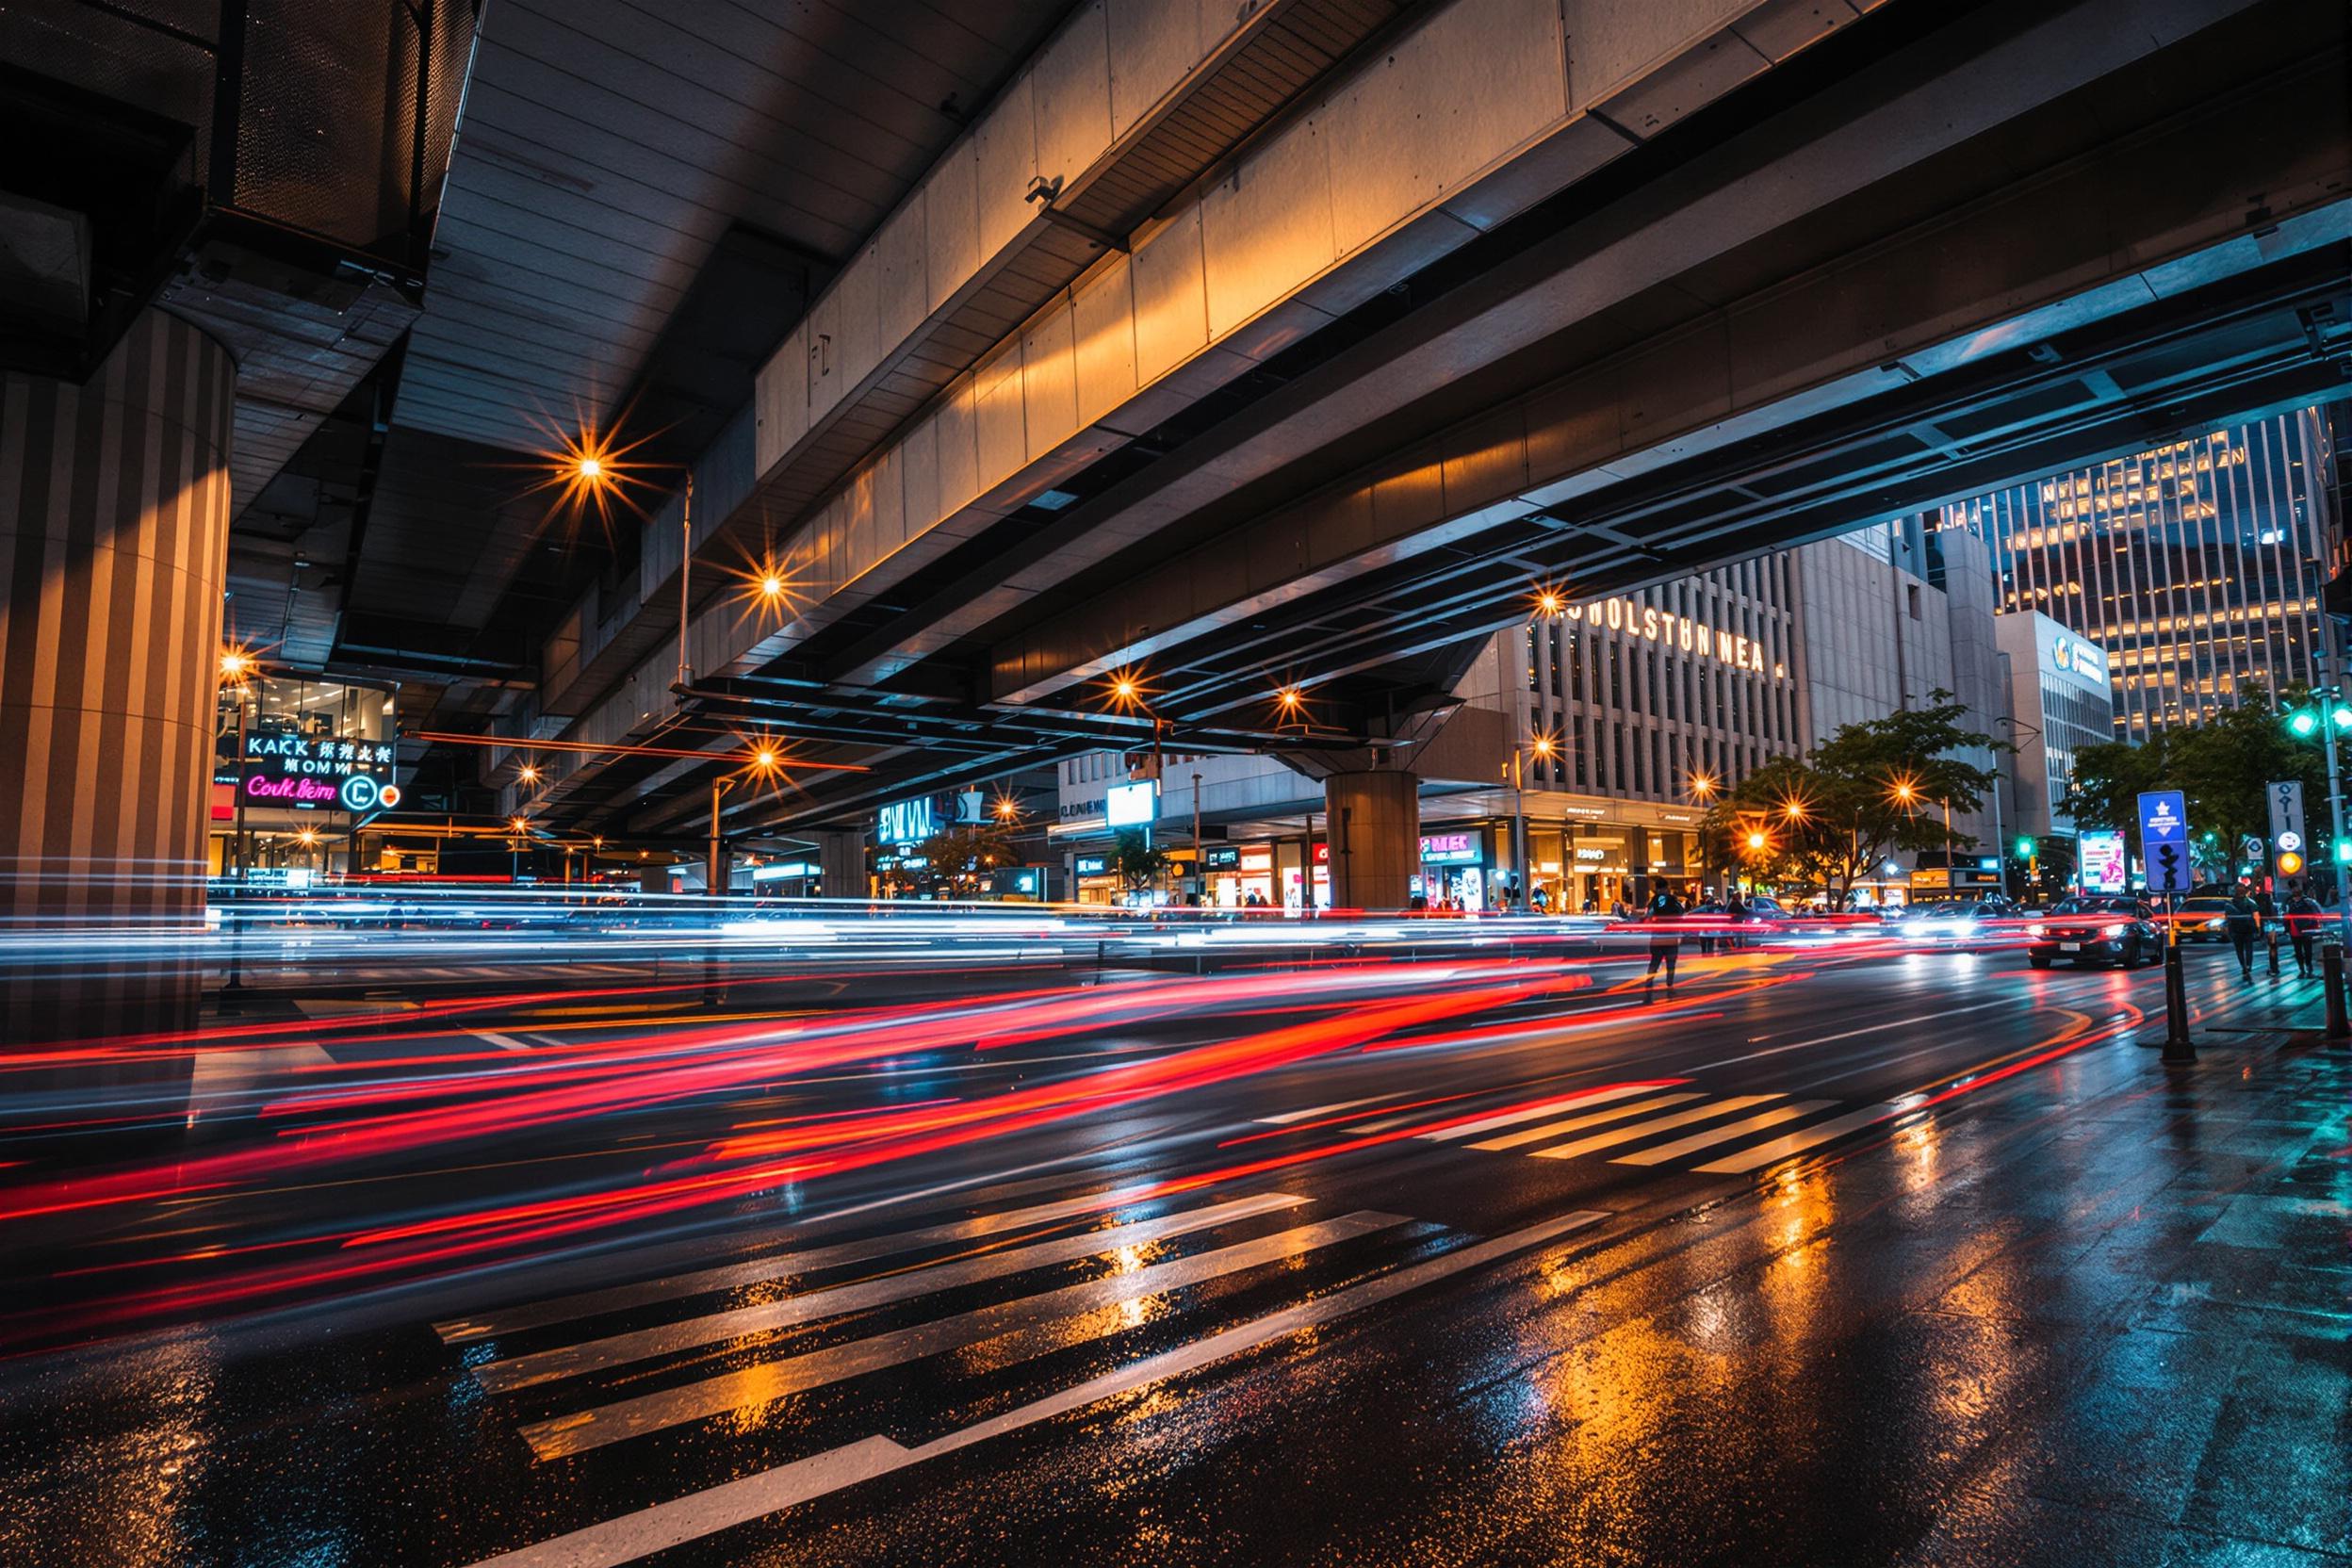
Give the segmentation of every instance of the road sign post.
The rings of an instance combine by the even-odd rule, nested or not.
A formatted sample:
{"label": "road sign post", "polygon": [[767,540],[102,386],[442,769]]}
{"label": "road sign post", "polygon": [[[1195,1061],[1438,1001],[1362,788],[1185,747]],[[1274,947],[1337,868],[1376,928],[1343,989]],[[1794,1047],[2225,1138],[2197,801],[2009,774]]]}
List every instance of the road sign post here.
{"label": "road sign post", "polygon": [[2177,919],[2179,897],[2193,888],[2184,797],[2180,792],[2155,792],[2138,795],[2140,830],[2149,893],[2164,893],[2166,903],[2165,941],[2166,1031],[2162,1059],[2169,1064],[2195,1061],[2195,1048],[2188,1033],[2184,978]]}

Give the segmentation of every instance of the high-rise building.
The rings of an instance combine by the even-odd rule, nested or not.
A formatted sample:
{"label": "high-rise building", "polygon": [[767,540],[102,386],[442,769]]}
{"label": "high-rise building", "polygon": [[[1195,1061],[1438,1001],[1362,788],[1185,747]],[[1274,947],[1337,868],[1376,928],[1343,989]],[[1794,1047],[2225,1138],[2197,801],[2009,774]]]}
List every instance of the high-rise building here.
{"label": "high-rise building", "polygon": [[2241,690],[2313,680],[2320,642],[2321,596],[2334,532],[2331,432],[2324,410],[2306,409],[2168,444],[2148,451],[1987,495],[1943,510],[1944,527],[1962,526],[1990,543],[2001,611],[2042,612],[2108,652],[2111,662],[2113,738],[2138,741],[2163,726],[2199,721],[2236,702]]}
{"label": "high-rise building", "polygon": [[2014,782],[2012,831],[2028,836],[2072,833],[2075,825],[2063,804],[2074,776],[2076,755],[2082,746],[2114,739],[2106,652],[2045,614],[2027,612],[1998,616],[1993,623],[2008,673],[2016,747],[2008,771]]}

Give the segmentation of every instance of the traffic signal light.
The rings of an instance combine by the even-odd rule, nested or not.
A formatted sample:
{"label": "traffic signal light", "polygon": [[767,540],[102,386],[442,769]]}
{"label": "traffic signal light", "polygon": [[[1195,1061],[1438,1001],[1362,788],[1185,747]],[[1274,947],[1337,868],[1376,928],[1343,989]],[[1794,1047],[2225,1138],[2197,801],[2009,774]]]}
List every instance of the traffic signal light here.
{"label": "traffic signal light", "polygon": [[2018,858],[2029,859],[2034,858],[2035,851],[2035,840],[2030,836],[2020,836],[2016,842],[2016,854]]}
{"label": "traffic signal light", "polygon": [[2316,712],[2311,710],[2298,710],[2289,715],[2286,722],[2291,732],[2298,738],[2308,738],[2315,734],[2319,727],[2319,718]]}
{"label": "traffic signal light", "polygon": [[2305,862],[2303,855],[2290,851],[2282,851],[2276,856],[2276,868],[2278,874],[2290,876],[2299,874],[2304,868]]}

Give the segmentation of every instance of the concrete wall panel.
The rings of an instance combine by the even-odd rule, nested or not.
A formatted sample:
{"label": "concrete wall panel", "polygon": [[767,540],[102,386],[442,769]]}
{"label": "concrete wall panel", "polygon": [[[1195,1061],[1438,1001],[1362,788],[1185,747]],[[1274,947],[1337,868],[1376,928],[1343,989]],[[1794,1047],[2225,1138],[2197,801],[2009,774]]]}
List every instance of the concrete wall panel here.
{"label": "concrete wall panel", "polygon": [[1024,70],[974,131],[977,154],[976,185],[980,256],[990,257],[1004,249],[1033,218],[1034,208],[1025,197],[1037,173],[1034,74]]}
{"label": "concrete wall panel", "polygon": [[808,418],[812,424],[828,414],[839,400],[845,384],[839,372],[841,337],[840,291],[834,288],[819,298],[807,322],[806,365]]}
{"label": "concrete wall panel", "polygon": [[1137,386],[1131,284],[1132,267],[1126,256],[1115,256],[1104,270],[1081,282],[1074,292],[1073,326],[1076,354],[1076,417],[1081,424],[1091,424],[1112,413],[1133,396]]}
{"label": "concrete wall panel", "polygon": [[914,335],[930,310],[926,270],[925,207],[920,191],[887,220],[878,237],[877,327],[876,341],[878,349],[893,348]]}
{"label": "concrete wall panel", "polygon": [[1471,176],[1556,123],[1568,113],[1566,60],[1559,0],[1462,0],[1435,15],[1420,34],[1427,56],[1421,98],[1428,108],[1421,143],[1428,174],[1441,197],[1461,188]]}
{"label": "concrete wall panel", "polygon": [[878,335],[880,280],[879,243],[869,243],[842,272],[836,292],[839,302],[835,346],[835,378],[841,391],[854,387],[874,369],[879,358]]}
{"label": "concrete wall panel", "polygon": [[1201,203],[1202,250],[1206,276],[1209,331],[1221,339],[1331,265],[1334,258],[1330,167],[1325,140],[1315,119],[1294,122],[1244,159],[1227,177],[1209,189]]}
{"label": "concrete wall panel", "polygon": [[1022,367],[1020,340],[1010,340],[976,368],[973,377],[975,391],[975,425],[979,487],[984,492],[1008,478],[1026,463],[1028,455],[1021,385]]}
{"label": "concrete wall panel", "polygon": [[976,188],[978,163],[976,139],[967,136],[935,167],[918,192],[924,214],[927,310],[938,310],[976,271],[980,257]]}
{"label": "concrete wall panel", "polygon": [[1067,295],[1031,322],[1022,341],[1022,392],[1027,456],[1032,462],[1045,456],[1078,430],[1076,358],[1072,303]]}
{"label": "concrete wall panel", "polygon": [[940,514],[950,514],[968,504],[981,490],[978,469],[974,376],[960,377],[936,411],[937,458]]}
{"label": "concrete wall panel", "polygon": [[1101,157],[1112,138],[1110,69],[1104,0],[1093,0],[1074,12],[1037,58],[1033,71],[1037,172],[1050,181],[1058,175],[1070,184]]}
{"label": "concrete wall panel", "polygon": [[1137,383],[1149,385],[1205,347],[1209,338],[1200,207],[1189,203],[1132,255]]}
{"label": "concrete wall panel", "polygon": [[939,411],[935,411],[914,423],[904,434],[899,447],[903,474],[903,500],[902,537],[911,537],[943,514],[938,449]]}
{"label": "concrete wall panel", "polygon": [[1201,0],[1105,0],[1110,70],[1110,111],[1113,135],[1124,137],[1200,61],[1204,52]]}
{"label": "concrete wall panel", "polygon": [[1625,5],[1622,0],[1563,0],[1570,61],[1571,108],[1586,111],[1754,8],[1754,0],[1647,0],[1642,5]]}
{"label": "concrete wall panel", "polygon": [[1331,96],[1316,116],[1323,128],[1331,167],[1346,172],[1331,191],[1334,242],[1337,253],[1348,255],[1387,231],[1404,215],[1429,203],[1435,189],[1424,165],[1433,106],[1420,90],[1420,57],[1426,49],[1426,29],[1406,36]]}
{"label": "concrete wall panel", "polygon": [[805,321],[795,327],[755,378],[755,394],[758,404],[755,459],[758,471],[764,472],[805,434],[808,423],[807,325]]}

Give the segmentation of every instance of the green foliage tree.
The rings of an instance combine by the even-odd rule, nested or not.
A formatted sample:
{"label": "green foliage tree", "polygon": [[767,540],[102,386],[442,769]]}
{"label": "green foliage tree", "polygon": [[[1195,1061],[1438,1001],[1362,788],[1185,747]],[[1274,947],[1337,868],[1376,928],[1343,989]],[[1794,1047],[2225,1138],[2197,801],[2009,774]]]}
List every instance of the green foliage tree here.
{"label": "green foliage tree", "polygon": [[[1970,750],[2003,751],[2014,748],[1991,736],[1963,727],[1968,710],[1948,691],[1936,690],[1928,706],[1843,727],[1804,760],[1779,759],[1750,775],[1713,806],[1701,827],[1711,864],[1737,867],[1760,880],[1790,881],[1821,889],[1836,906],[1849,903],[1854,884],[1891,851],[1945,848],[1944,812],[1976,811],[1998,776],[1958,755]],[[1952,841],[1973,844],[1973,837],[1959,834]]]}
{"label": "green foliage tree", "polygon": [[953,895],[967,895],[984,890],[991,872],[1016,863],[1011,841],[1001,828],[989,824],[957,825],[935,833],[922,842],[919,853],[928,863],[927,870],[943,890]]}
{"label": "green foliage tree", "polygon": [[2266,784],[2285,780],[2302,781],[2309,800],[2324,799],[2325,760],[2318,741],[2298,740],[2285,727],[2284,716],[2311,700],[2300,685],[2287,688],[2276,704],[2260,685],[2241,689],[2239,704],[2203,724],[2156,731],[2145,743],[2102,743],[2078,749],[2065,808],[2080,827],[2121,831],[2131,854],[2140,856],[2137,795],[2164,789],[2182,792],[2190,825],[2197,833],[2191,849],[2208,877],[2224,881],[2233,874],[2241,839],[2267,837]]}
{"label": "green foliage tree", "polygon": [[1170,863],[1167,855],[1150,843],[1145,833],[1138,828],[1119,832],[1108,858],[1109,868],[1119,876],[1127,891],[1136,892],[1151,889],[1165,876]]}

